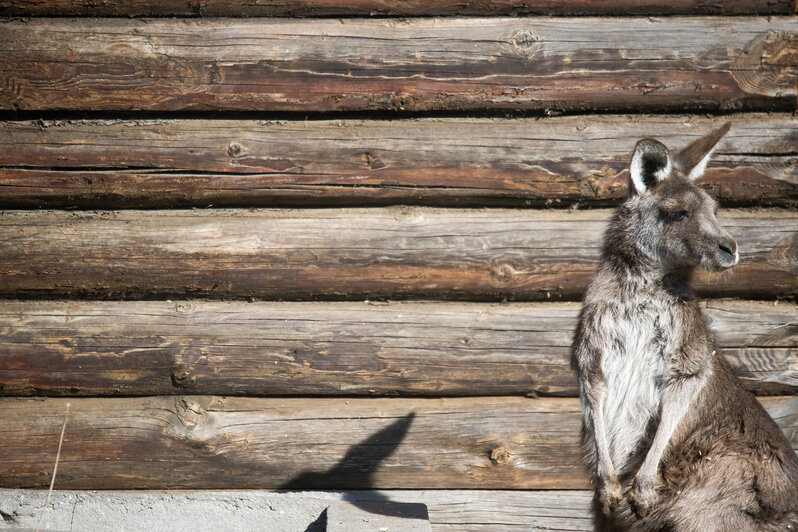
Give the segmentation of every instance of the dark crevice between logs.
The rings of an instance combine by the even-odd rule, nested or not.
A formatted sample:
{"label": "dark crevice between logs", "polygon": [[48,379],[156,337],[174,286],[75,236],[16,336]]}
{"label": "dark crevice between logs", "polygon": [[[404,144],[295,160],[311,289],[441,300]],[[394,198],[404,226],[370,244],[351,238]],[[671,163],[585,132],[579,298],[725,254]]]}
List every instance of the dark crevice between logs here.
{"label": "dark crevice between logs", "polygon": [[477,118],[499,119],[514,118],[537,118],[561,116],[602,116],[620,114],[633,116],[685,114],[692,111],[707,116],[730,116],[760,112],[795,112],[798,108],[798,101],[794,98],[778,98],[769,100],[766,109],[708,108],[688,102],[677,108],[668,105],[660,108],[620,107],[613,109],[579,108],[557,109],[512,109],[492,108],[419,110],[393,109],[348,111],[256,111],[210,110],[141,111],[115,110],[86,111],[80,110],[0,110],[0,121],[33,121],[130,120],[188,120],[192,119],[211,120],[299,121],[366,120],[395,121],[412,119]]}

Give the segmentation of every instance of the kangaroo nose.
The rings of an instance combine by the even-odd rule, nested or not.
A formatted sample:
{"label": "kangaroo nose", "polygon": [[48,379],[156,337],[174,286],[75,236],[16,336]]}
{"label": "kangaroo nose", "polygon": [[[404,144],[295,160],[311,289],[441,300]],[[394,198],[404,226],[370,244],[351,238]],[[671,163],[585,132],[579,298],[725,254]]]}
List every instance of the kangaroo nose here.
{"label": "kangaroo nose", "polygon": [[737,256],[737,244],[732,240],[730,241],[726,241],[718,244],[719,250],[721,251],[722,255],[726,255],[729,260],[736,262]]}
{"label": "kangaroo nose", "polygon": [[719,246],[720,250],[725,253],[729,255],[733,256],[734,254],[731,249],[731,248],[728,244],[720,243]]}

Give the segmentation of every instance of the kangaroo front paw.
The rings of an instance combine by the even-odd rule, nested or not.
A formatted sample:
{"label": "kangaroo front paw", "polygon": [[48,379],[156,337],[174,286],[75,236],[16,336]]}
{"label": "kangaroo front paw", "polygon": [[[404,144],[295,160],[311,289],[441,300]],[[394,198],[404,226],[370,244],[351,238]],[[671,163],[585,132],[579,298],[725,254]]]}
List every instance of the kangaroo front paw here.
{"label": "kangaroo front paw", "polygon": [[616,477],[610,481],[603,483],[598,490],[598,498],[603,516],[609,516],[618,508],[619,504],[623,497],[622,495],[621,486]]}
{"label": "kangaroo front paw", "polygon": [[656,500],[656,492],[653,483],[649,482],[640,482],[636,477],[631,488],[627,494],[627,498],[631,508],[638,518],[645,517],[650,511]]}

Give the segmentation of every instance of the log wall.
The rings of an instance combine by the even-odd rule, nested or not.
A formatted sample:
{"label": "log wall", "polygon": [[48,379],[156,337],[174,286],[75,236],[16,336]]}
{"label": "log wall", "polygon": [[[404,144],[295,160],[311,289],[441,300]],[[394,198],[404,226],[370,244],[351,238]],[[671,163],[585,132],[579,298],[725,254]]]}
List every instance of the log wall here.
{"label": "log wall", "polygon": [[[395,207],[386,209],[109,211],[76,213],[64,211],[7,211],[0,219],[4,240],[0,245],[0,295],[46,298],[63,296],[142,299],[160,297],[334,299],[371,298],[428,298],[489,300],[527,300],[578,299],[598,262],[603,230],[611,212],[603,210],[466,210]],[[731,272],[723,274],[698,273],[694,284],[703,296],[769,298],[794,296],[798,291],[796,232],[798,213],[791,209],[726,210],[719,218],[737,240],[744,260]]]}
{"label": "log wall", "polygon": [[139,20],[103,19],[84,22],[60,18],[0,22],[0,60],[5,64],[0,91],[0,110],[184,111],[189,110],[328,111],[376,111],[497,110],[578,111],[673,110],[708,111],[794,109],[796,100],[795,69],[798,30],[794,17],[724,18],[674,18],[560,19],[530,18],[375,20],[360,19],[299,21],[282,19],[240,20],[225,19]]}
{"label": "log wall", "polygon": [[742,263],[725,274],[698,273],[694,282],[721,352],[798,448],[798,213],[798,22],[795,1],[488,0],[484,1],[290,0],[281,2],[0,0],[0,397],[0,488],[47,487],[67,403],[71,404],[56,489],[358,489],[361,497],[389,497],[430,504],[434,530],[483,531],[546,529],[587,530],[589,497],[589,490],[578,447],[580,408],[568,351],[583,289],[597,263],[602,232],[611,211],[626,196],[629,156],[637,140],[649,135],[676,149],[729,120],[732,124],[699,184],[720,201],[722,222],[741,245]]}
{"label": "log wall", "polygon": [[[502,304],[414,302],[372,303],[313,303],[162,302],[45,302],[0,302],[0,374],[5,375],[3,393],[17,395],[167,395],[184,393],[230,395],[406,395],[447,396],[534,395],[575,396],[579,393],[570,366],[570,345],[579,307],[578,303]],[[722,352],[749,389],[759,394],[792,394],[798,391],[798,323],[795,305],[788,303],[718,300],[703,305]]]}
{"label": "log wall", "polygon": [[[234,488],[330,489],[421,488],[452,489],[584,489],[590,487],[582,469],[579,433],[581,410],[579,399],[539,399],[507,397],[397,399],[376,398],[274,399],[180,396],[169,397],[81,399],[70,410],[70,434],[65,440],[59,470],[60,487],[73,489]],[[4,425],[0,461],[6,464],[0,472],[0,486],[46,487],[54,458],[53,439],[58,440],[67,399],[11,399],[0,400],[8,419]],[[793,447],[798,447],[798,397],[773,397],[760,400],[786,433]]]}
{"label": "log wall", "polygon": [[[724,122],[728,117],[656,115],[574,116],[546,119],[498,119],[448,118],[399,120],[231,120],[183,119],[0,121],[0,151],[5,153],[0,170],[3,186],[0,205],[15,208],[132,207],[325,206],[407,204],[480,207],[487,206],[530,207],[613,206],[625,197],[630,151],[639,138],[652,135],[673,146],[684,145]],[[732,129],[718,147],[700,183],[725,206],[794,205],[798,199],[798,119],[790,114],[750,114],[732,116]]]}

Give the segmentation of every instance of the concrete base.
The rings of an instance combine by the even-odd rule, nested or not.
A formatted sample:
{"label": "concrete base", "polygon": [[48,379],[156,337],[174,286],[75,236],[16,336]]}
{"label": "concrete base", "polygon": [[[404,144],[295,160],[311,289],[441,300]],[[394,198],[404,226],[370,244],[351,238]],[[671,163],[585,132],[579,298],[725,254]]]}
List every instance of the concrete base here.
{"label": "concrete base", "polygon": [[[77,531],[184,531],[189,532],[222,530],[278,532],[430,532],[426,505],[418,503],[399,503],[387,501],[344,501],[345,494],[332,492],[253,492],[243,491],[183,492],[167,491],[121,492],[54,491],[41,530],[66,532]],[[32,530],[36,528],[46,499],[46,490],[0,490],[0,530]]]}

